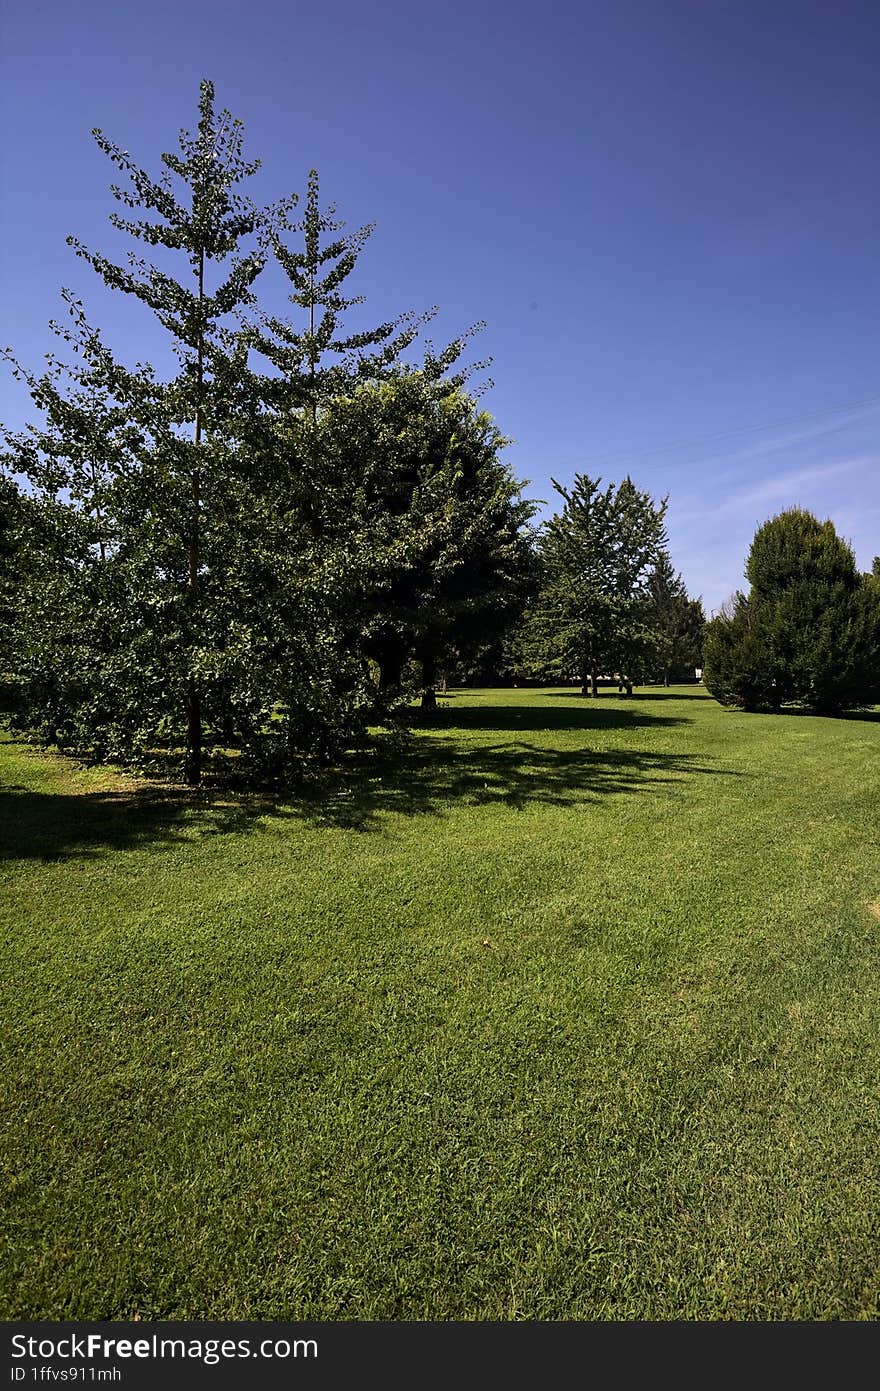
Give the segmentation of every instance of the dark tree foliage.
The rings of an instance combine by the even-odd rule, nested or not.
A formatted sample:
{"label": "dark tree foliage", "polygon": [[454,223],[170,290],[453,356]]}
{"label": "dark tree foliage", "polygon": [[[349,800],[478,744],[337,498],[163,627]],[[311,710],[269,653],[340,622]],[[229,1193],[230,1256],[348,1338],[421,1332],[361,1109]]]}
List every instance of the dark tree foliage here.
{"label": "dark tree foliage", "polygon": [[542,573],[539,546],[539,532],[534,522],[530,521],[520,534],[520,548],[513,582],[509,592],[511,602],[502,627],[488,626],[480,631],[478,640],[470,647],[452,650],[444,659],[442,669],[443,682],[453,686],[515,686],[529,682],[532,673],[524,666],[522,647],[522,632],[529,612],[537,600],[540,590]]}
{"label": "dark tree foliage", "polygon": [[804,509],[791,509],[766,522],[756,533],[745,569],[751,592],[736,595],[732,603],[706,626],[704,684],[721,703],[752,710],[777,711],[788,704],[827,714],[874,704],[880,694],[880,593],[871,579],[859,574],[851,547],[839,538],[831,521],[821,522]]}
{"label": "dark tree foliage", "polygon": [[562,511],[545,524],[540,533],[541,582],[537,599],[526,618],[519,645],[521,665],[534,675],[581,680],[583,694],[597,694],[599,676],[618,672],[629,695],[634,678],[644,673],[654,651],[655,635],[648,616],[647,579],[665,551],[665,499],[656,503],[629,480],[601,488],[601,480],[577,474],[570,491],[554,481],[554,487],[565,502]]}
{"label": "dark tree foliage", "polygon": [[738,591],[722,608],[718,615],[707,622],[704,638],[703,684],[721,704],[752,710],[778,709],[781,703],[775,673],[770,662],[765,636],[757,612],[746,595]]}
{"label": "dark tree foliage", "polygon": [[19,622],[27,580],[34,564],[30,539],[33,523],[32,515],[33,507],[29,498],[12,480],[0,471],[0,699],[3,703],[10,698],[9,677],[16,664],[16,656],[20,643]]}
{"label": "dark tree foliage", "polygon": [[392,700],[403,690],[406,664],[414,660],[420,668],[424,705],[432,706],[438,673],[483,649],[490,634],[497,641],[521,611],[529,548],[528,524],[535,507],[521,498],[521,487],[499,455],[507,443],[490,418],[454,380],[440,382],[422,371],[398,370],[384,382],[365,384],[346,397],[336,397],[320,420],[322,452],[337,479],[350,481],[345,493],[349,533],[362,539],[360,600],[357,606],[359,651],[375,666],[381,699]]}
{"label": "dark tree foliage", "polygon": [[668,685],[673,681],[693,679],[695,668],[702,666],[702,647],[705,616],[701,600],[690,600],[682,576],[676,573],[668,556],[663,553],[648,578],[646,587],[647,623],[654,634],[654,652],[648,657],[648,672],[651,677]]}

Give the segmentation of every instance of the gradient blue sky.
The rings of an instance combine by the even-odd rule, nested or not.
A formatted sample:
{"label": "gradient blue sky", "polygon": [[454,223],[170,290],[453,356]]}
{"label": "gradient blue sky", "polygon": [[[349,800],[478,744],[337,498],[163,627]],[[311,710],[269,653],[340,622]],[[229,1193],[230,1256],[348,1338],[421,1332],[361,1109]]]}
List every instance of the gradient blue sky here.
{"label": "gradient blue sky", "polygon": [[[0,337],[32,366],[55,344],[48,329],[62,284],[74,289],[120,353],[132,360],[159,352],[160,339],[145,308],[112,296],[64,244],[67,233],[119,255],[122,239],[109,225],[111,168],[88,134],[96,124],[150,169],[194,118],[199,78],[213,78],[219,101],[244,120],[248,151],[264,160],[251,192],[267,199],[304,186],[311,165],[350,226],[378,223],[356,278],[375,322],[408,308],[441,307],[431,335],[441,343],[477,319],[487,320],[475,353],[494,358],[484,403],[513,442],[507,456],[533,498],[551,499],[550,476],[566,482],[579,470],[617,481],[627,473],[657,496],[668,493],[671,554],[691,590],[714,609],[738,584],[755,524],[792,503],[833,518],[866,569],[880,548],[880,363],[880,5],[852,0],[744,3],[668,0],[386,2],[235,0],[124,3],[0,0],[0,88],[4,136],[0,161]],[[27,417],[28,399],[5,372],[0,380],[0,419],[13,426]]]}

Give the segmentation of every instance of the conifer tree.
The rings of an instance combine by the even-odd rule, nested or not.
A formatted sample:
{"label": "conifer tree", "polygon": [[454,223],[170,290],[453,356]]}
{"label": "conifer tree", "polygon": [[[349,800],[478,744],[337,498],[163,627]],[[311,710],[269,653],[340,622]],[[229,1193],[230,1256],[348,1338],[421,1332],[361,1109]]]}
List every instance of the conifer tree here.
{"label": "conifer tree", "polygon": [[633,678],[647,661],[654,639],[645,601],[648,576],[664,552],[666,499],[657,504],[627,478],[620,485],[608,484],[603,490],[600,480],[577,474],[570,490],[553,480],[553,486],[565,502],[561,511],[542,527],[540,546],[543,577],[537,601],[527,617],[521,641],[522,660],[536,674],[566,678],[577,674],[584,694],[598,695],[598,675],[618,672],[629,695]]}
{"label": "conifer tree", "polygon": [[798,705],[826,715],[875,703],[880,695],[880,594],[872,578],[859,574],[852,548],[838,536],[830,519],[822,522],[806,510],[795,507],[765,522],[755,533],[745,571],[751,586],[749,594],[736,594],[733,604],[707,625],[703,683],[720,702],[752,710],[778,711],[786,705]]}

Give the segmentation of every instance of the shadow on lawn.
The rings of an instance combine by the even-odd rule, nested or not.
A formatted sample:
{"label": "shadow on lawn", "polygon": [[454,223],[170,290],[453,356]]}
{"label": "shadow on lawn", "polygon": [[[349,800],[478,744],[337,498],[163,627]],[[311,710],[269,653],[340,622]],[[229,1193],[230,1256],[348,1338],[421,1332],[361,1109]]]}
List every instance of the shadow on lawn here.
{"label": "shadow on lawn", "polygon": [[733,771],[707,766],[697,754],[666,753],[650,750],[575,749],[562,751],[521,740],[486,747],[423,735],[406,754],[389,763],[380,753],[373,761],[362,759],[353,775],[325,784],[320,799],[304,799],[281,810],[302,813],[321,823],[363,831],[377,828],[380,814],[391,811],[407,815],[441,814],[455,805],[504,806],[520,811],[530,805],[565,807],[595,801],[608,794],[650,792],[692,776],[743,776]]}
{"label": "shadow on lawn", "polygon": [[440,697],[441,704],[438,710],[430,714],[418,712],[412,722],[426,728],[443,728],[467,730],[528,731],[634,729],[644,727],[666,727],[691,722],[685,718],[659,715],[635,708],[632,701],[603,705],[578,696],[581,703],[578,707],[546,705],[512,704],[485,706],[468,706],[445,710],[442,705],[444,697]]}
{"label": "shadow on lawn", "polygon": [[[519,811],[532,804],[562,807],[592,801],[611,793],[655,792],[665,785],[696,776],[742,776],[701,762],[700,755],[637,749],[553,749],[532,741],[510,740],[487,746],[426,732],[416,739],[376,740],[372,747],[307,785],[275,795],[191,793],[167,787],[74,795],[38,793],[21,787],[0,786],[0,859],[29,858],[53,860],[100,854],[103,850],[172,845],[186,838],[243,833],[256,829],[264,816],[298,819],[311,824],[367,832],[381,829],[384,814],[442,815],[457,805],[508,807]],[[544,723],[555,712],[546,708],[510,707],[503,711],[460,710],[449,727],[483,728],[476,716],[531,717],[531,728],[608,728],[597,709],[584,713],[584,723]],[[680,723],[624,711],[612,727]],[[518,729],[520,724],[487,722],[485,727]],[[444,723],[442,710],[435,723]]]}
{"label": "shadow on lawn", "polygon": [[176,843],[184,837],[186,827],[199,835],[222,834],[250,829],[259,813],[254,801],[237,800],[231,804],[187,793],[147,788],[132,791],[73,794],[47,794],[20,787],[0,784],[0,861],[30,858],[50,861],[97,854],[104,850]]}
{"label": "shadow on lawn", "polygon": [[[632,697],[627,697],[613,686],[600,688],[598,699],[609,698],[629,706],[643,702],[663,701],[712,700],[709,694],[703,687],[695,687],[689,690],[658,688],[645,689],[635,686]],[[588,708],[593,698],[589,696],[584,697],[579,690],[561,690],[552,692],[553,697],[574,698]]]}

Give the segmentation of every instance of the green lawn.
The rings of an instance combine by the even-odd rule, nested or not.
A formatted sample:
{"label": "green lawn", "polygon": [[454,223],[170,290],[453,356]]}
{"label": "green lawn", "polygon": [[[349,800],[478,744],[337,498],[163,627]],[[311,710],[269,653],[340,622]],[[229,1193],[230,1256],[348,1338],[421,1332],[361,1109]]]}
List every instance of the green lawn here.
{"label": "green lawn", "polygon": [[726,713],[698,689],[583,700],[571,690],[459,692],[397,763],[374,761],[307,801],[187,800],[6,742],[0,745],[3,961],[4,1207],[3,1318],[416,1319],[847,1319],[880,1317],[880,722]]}

